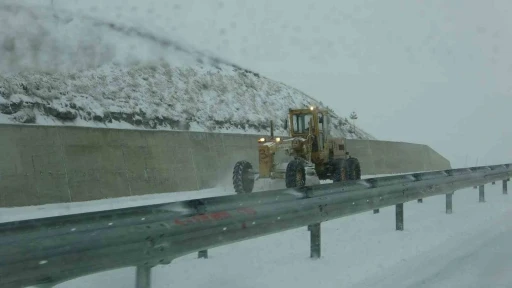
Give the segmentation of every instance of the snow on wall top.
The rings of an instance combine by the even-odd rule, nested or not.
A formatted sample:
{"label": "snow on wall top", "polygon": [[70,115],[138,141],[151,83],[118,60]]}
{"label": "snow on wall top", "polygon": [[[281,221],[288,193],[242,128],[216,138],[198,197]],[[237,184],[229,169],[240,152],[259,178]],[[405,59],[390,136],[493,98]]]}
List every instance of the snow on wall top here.
{"label": "snow on wall top", "polygon": [[[289,108],[302,108],[310,105],[325,106],[298,90],[221,60],[194,51],[171,41],[154,35],[138,27],[134,28],[61,11],[57,12],[41,7],[36,9],[18,4],[0,4],[0,30],[0,122],[5,123],[19,123],[43,125],[68,125],[116,128],[177,130],[269,134],[269,120],[276,120],[276,135],[286,135],[282,125]],[[347,119],[334,115],[332,133],[336,137],[375,139],[370,135],[356,127],[354,131]]]}

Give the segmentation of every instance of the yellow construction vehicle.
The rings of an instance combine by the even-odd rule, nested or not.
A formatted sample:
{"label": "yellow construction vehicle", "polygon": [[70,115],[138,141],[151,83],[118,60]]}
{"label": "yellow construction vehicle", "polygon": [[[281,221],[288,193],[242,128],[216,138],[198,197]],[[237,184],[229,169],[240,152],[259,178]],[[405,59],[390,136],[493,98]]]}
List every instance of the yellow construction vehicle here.
{"label": "yellow construction vehicle", "polygon": [[330,136],[330,115],[328,110],[311,107],[307,109],[290,109],[284,127],[290,133],[286,140],[280,137],[274,137],[274,129],[272,120],[270,138],[263,137],[258,140],[259,166],[256,172],[250,162],[244,160],[236,162],[233,172],[233,185],[236,193],[248,193],[252,192],[256,180],[265,178],[272,179],[284,179],[287,188],[305,186],[307,178],[322,180],[330,180],[334,182],[361,179],[361,168],[358,159],[350,156],[346,150],[344,138],[337,139]]}

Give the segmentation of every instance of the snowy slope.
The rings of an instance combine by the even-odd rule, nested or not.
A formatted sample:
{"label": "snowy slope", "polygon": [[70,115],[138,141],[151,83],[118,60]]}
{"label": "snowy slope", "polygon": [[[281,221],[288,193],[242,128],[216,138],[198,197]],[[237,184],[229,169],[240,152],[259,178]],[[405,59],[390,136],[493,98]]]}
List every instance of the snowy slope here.
{"label": "snowy slope", "polygon": [[[288,108],[302,108],[311,105],[325,107],[321,103],[298,90],[227,62],[204,54],[143,29],[65,11],[50,9],[46,6],[25,6],[14,1],[7,1],[0,5],[0,123],[17,123],[47,125],[70,125],[98,127],[179,130],[242,133],[269,133],[269,120],[276,121],[277,134],[286,134],[282,127]],[[352,138],[374,139],[371,135],[356,127],[355,133],[349,132],[352,124],[344,117],[335,116],[332,122],[333,136]]]}

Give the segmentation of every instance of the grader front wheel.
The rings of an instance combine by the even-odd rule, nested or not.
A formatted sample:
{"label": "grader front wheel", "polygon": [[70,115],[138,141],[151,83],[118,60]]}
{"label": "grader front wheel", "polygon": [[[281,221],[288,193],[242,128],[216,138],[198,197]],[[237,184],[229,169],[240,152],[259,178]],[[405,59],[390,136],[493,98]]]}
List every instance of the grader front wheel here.
{"label": "grader front wheel", "polygon": [[234,189],[237,194],[247,193],[251,193],[253,190],[255,181],[253,169],[251,163],[247,161],[243,160],[237,162],[234,167],[233,172],[233,183]]}
{"label": "grader front wheel", "polygon": [[302,187],[305,186],[306,181],[306,177],[305,168],[303,162],[299,160],[295,159],[288,163],[286,170],[285,179],[286,188]]}

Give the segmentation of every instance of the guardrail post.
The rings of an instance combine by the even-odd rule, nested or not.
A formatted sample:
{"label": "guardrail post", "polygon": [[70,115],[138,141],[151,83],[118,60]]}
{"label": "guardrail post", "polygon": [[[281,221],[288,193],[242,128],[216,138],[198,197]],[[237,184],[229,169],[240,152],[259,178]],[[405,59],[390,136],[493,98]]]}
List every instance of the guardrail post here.
{"label": "guardrail post", "polygon": [[503,185],[503,193],[504,195],[508,194],[507,181],[507,179],[504,179],[502,185],[503,183],[502,187]]}
{"label": "guardrail post", "polygon": [[378,209],[374,209],[373,212],[373,214],[377,214],[381,211]]}
{"label": "guardrail post", "polygon": [[479,188],[479,202],[485,202],[485,198],[484,185],[480,185]]}
{"label": "guardrail post", "polygon": [[321,254],[321,227],[319,222],[315,224],[307,226],[309,227],[310,235],[310,257],[314,259],[320,258]]}
{"label": "guardrail post", "polygon": [[423,203],[423,199],[418,199],[417,202],[419,203]]}
{"label": "guardrail post", "polygon": [[137,266],[136,269],[136,288],[151,288],[151,268],[153,267],[145,266]]}
{"label": "guardrail post", "polygon": [[403,203],[399,203],[401,204],[396,204],[395,209],[396,207],[396,230],[399,231],[403,231],[404,229],[404,212]]}
{"label": "guardrail post", "polygon": [[208,259],[208,250],[202,250],[198,252],[198,258],[203,259]]}
{"label": "guardrail post", "polygon": [[452,214],[452,202],[453,192],[451,193],[446,194],[446,214]]}

